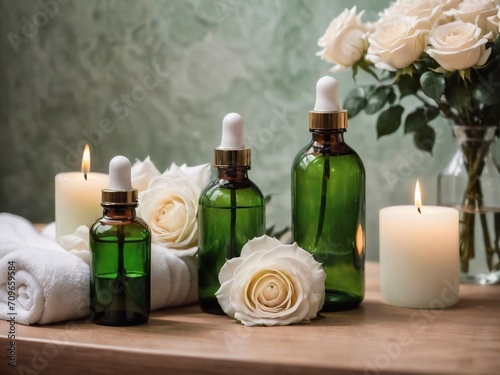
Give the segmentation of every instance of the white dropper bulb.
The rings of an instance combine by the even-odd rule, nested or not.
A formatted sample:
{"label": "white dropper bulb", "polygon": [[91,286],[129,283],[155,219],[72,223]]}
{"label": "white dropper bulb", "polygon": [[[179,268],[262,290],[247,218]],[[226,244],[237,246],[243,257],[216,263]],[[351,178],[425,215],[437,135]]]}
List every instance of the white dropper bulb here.
{"label": "white dropper bulb", "polygon": [[337,112],[341,110],[339,104],[339,88],[338,83],[336,79],[330,76],[324,76],[318,80],[316,87],[316,100],[315,104],[314,111],[321,112]]}
{"label": "white dropper bulb", "polygon": [[222,136],[220,145],[217,149],[226,150],[233,150],[244,149],[245,147],[243,136],[244,130],[243,120],[241,116],[237,113],[228,113],[224,118],[222,124]]}
{"label": "white dropper bulb", "polygon": [[129,190],[133,189],[131,183],[131,164],[128,158],[124,156],[116,156],[110,161],[109,168],[109,183],[108,188],[111,190]]}

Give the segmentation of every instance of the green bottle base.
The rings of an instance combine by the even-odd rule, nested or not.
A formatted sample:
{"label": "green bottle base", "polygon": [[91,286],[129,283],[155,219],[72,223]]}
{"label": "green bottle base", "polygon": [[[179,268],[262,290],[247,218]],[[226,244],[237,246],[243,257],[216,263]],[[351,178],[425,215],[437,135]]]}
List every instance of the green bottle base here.
{"label": "green bottle base", "polygon": [[111,326],[129,326],[143,324],[149,320],[149,316],[139,313],[131,311],[117,310],[112,310],[110,311],[100,312],[95,314],[94,319],[93,317],[92,322],[97,324]]}
{"label": "green bottle base", "polygon": [[332,312],[350,310],[355,308],[359,306],[363,299],[363,297],[349,293],[335,290],[325,290],[325,302],[320,312]]}
{"label": "green bottle base", "polygon": [[223,311],[218,302],[216,297],[211,297],[207,298],[200,298],[199,300],[199,304],[203,311],[207,313],[221,315],[225,315],[224,311]]}

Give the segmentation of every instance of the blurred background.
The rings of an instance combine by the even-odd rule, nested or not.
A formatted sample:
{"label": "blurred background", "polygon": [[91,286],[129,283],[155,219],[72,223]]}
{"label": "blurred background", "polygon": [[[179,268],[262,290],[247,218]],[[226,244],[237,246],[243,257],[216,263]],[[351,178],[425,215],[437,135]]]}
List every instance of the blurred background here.
{"label": "blurred background", "polygon": [[[150,156],[162,173],[172,162],[191,165],[213,162],[213,150],[220,142],[221,119],[229,112],[239,112],[245,120],[246,142],[253,150],[253,163],[250,177],[266,195],[273,194],[268,209],[268,226],[275,224],[277,230],[290,225],[290,168],[295,155],[309,140],[307,117],[314,105],[316,80],[329,73],[331,65],[314,55],[318,50],[317,41],[333,18],[346,8],[366,9],[363,21],[373,21],[389,1],[355,0],[171,0],[159,1],[110,0],[102,1],[41,0],[33,1],[0,0],[0,211],[18,214],[34,222],[54,221],[54,177],[59,172],[79,170],[83,145],[91,145],[92,171],[106,172],[109,159],[121,153],[133,161]],[[359,115],[350,121],[345,141],[359,153],[365,164],[367,176],[367,253],[369,259],[378,259],[378,212],[381,207],[399,204],[412,204],[416,178],[421,180],[424,204],[435,204],[437,175],[452,150],[452,139],[448,124],[437,118],[432,124],[438,132],[433,156],[417,150],[410,135],[404,135],[402,127],[396,134],[376,140],[375,117]],[[355,85],[371,82],[371,77],[360,73],[354,83],[350,70],[333,74],[340,82],[342,100]],[[404,102],[408,113],[413,103]]]}

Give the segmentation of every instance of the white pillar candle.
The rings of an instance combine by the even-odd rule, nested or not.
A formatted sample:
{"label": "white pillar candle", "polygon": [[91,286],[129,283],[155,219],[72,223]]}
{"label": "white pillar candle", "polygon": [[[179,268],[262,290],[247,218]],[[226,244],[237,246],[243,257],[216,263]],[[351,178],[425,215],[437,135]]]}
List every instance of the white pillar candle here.
{"label": "white pillar candle", "polygon": [[441,308],[453,305],[459,300],[459,214],[456,209],[446,207],[422,206],[419,213],[417,206],[389,206],[380,210],[380,272],[382,297],[385,302],[392,305],[411,308]]}
{"label": "white pillar candle", "polygon": [[101,189],[106,188],[108,184],[108,175],[102,173],[88,172],[90,168],[90,153],[89,155],[88,145],[85,149],[82,164],[82,172],[70,172],[57,174],[55,178],[55,210],[56,232],[56,238],[58,242],[61,236],[74,233],[78,226],[84,225],[91,226],[96,219],[102,216],[101,197]]}

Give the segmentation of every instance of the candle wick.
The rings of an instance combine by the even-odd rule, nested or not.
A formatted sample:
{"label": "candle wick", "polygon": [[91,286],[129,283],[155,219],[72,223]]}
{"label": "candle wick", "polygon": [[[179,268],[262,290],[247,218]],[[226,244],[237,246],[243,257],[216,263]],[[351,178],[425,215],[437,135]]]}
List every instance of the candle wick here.
{"label": "candle wick", "polygon": [[87,174],[88,173],[84,172],[84,179],[87,180]]}
{"label": "candle wick", "polygon": [[421,214],[421,210],[420,207],[417,207],[417,209],[419,213],[420,214]]}

